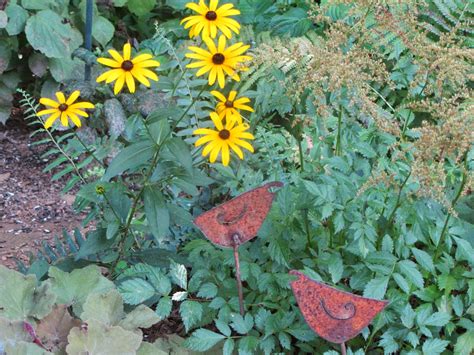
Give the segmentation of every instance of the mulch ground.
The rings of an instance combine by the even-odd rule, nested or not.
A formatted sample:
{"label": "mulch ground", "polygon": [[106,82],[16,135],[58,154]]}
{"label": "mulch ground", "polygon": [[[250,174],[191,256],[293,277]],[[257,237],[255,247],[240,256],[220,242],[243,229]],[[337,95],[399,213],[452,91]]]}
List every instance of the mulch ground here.
{"label": "mulch ground", "polygon": [[61,194],[65,181],[50,182],[52,174],[41,172],[50,161],[41,158],[42,153],[51,147],[46,145],[32,146],[33,141],[45,137],[30,138],[32,128],[26,125],[19,113],[4,125],[0,124],[0,263],[9,267],[16,267],[15,257],[27,262],[29,253],[38,249],[43,240],[48,241],[61,234],[63,229],[71,231],[80,226],[82,217],[75,214],[71,206],[74,200],[74,194]]}

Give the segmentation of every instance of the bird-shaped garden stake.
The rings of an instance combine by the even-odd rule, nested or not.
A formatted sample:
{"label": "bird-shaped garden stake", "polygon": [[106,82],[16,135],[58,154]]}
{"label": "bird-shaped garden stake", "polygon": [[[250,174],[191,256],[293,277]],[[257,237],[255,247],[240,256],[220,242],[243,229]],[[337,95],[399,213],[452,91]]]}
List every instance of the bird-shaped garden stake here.
{"label": "bird-shaped garden stake", "polygon": [[290,283],[297,302],[305,320],[312,330],[316,332],[319,336],[332,343],[341,344],[341,354],[346,355],[346,349],[345,342],[358,335],[362,329],[369,325],[373,318],[385,308],[389,301],[378,300],[366,298],[334,288],[311,279],[300,272],[293,270],[289,274],[299,277]]}
{"label": "bird-shaped garden stake", "polygon": [[238,249],[240,245],[256,237],[258,232],[270,209],[275,193],[272,189],[283,186],[282,182],[271,182],[259,188],[249,191],[206,212],[197,217],[194,221],[195,225],[199,228],[210,241],[222,247],[233,248],[234,252],[235,266],[240,309],[240,313],[244,315],[243,293],[240,270]]}

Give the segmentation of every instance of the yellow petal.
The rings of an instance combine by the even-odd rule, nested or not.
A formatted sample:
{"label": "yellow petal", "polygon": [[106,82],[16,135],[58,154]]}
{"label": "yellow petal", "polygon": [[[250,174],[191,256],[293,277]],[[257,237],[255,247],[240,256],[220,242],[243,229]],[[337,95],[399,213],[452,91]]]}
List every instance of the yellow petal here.
{"label": "yellow petal", "polygon": [[228,142],[230,147],[237,155],[242,161],[244,157],[242,150],[237,146],[237,145],[230,141]]}
{"label": "yellow petal", "polygon": [[193,131],[193,135],[212,135],[217,133],[216,131],[211,129],[205,128],[199,128]]}
{"label": "yellow petal", "polygon": [[254,151],[254,147],[253,149],[252,145],[247,142],[243,140],[237,139],[236,138],[233,142],[238,145],[248,150],[253,153]]}
{"label": "yellow petal", "polygon": [[233,102],[235,99],[237,95],[237,91],[233,90],[231,91],[230,91],[228,99],[229,99],[229,101]]}
{"label": "yellow petal", "polygon": [[220,131],[224,129],[222,122],[217,113],[213,112],[211,112],[210,115],[210,117],[214,124],[217,129],[218,130]]}
{"label": "yellow petal", "polygon": [[224,143],[222,146],[222,154],[221,152],[222,158],[222,162],[224,166],[228,166],[230,159],[229,147],[228,144]]}
{"label": "yellow petal", "polygon": [[207,64],[201,68],[196,74],[197,78],[198,77],[206,73],[212,69],[213,67],[211,65]]}
{"label": "yellow petal", "polygon": [[214,96],[219,100],[224,103],[227,101],[226,97],[221,93],[215,90],[211,91],[210,93]]}
{"label": "yellow petal", "polygon": [[79,109],[75,109],[69,108],[68,111],[73,113],[79,116],[85,117],[89,117],[89,114],[86,112]]}
{"label": "yellow petal", "polygon": [[64,94],[61,92],[56,92],[55,94],[60,104],[66,103],[66,99]]}
{"label": "yellow petal", "polygon": [[45,123],[44,126],[46,129],[49,129],[57,118],[60,116],[61,112],[59,111],[57,111],[48,118]]}
{"label": "yellow petal", "polygon": [[215,83],[217,75],[217,70],[216,66],[213,66],[209,74],[209,76],[208,81],[209,85],[213,85]]}
{"label": "yellow petal", "polygon": [[217,140],[215,140],[211,142],[203,149],[202,155],[205,156],[206,156],[214,149],[219,145],[219,141]]}
{"label": "yellow petal", "polygon": [[216,68],[217,70],[217,75],[219,87],[222,89],[225,87],[225,77],[222,66],[220,66]]}
{"label": "yellow petal", "polygon": [[48,109],[39,111],[37,114],[37,116],[41,116],[54,113],[58,111],[58,109],[54,108],[52,109]]}
{"label": "yellow petal", "polygon": [[120,63],[124,61],[123,57],[115,50],[114,49],[110,49],[109,51],[108,49],[108,53],[112,56],[114,60]]}
{"label": "yellow petal", "polygon": [[59,103],[51,99],[47,98],[41,98],[40,101],[40,103],[46,106],[48,106],[56,108],[59,106]]}
{"label": "yellow petal", "polygon": [[114,94],[117,95],[122,89],[125,83],[125,75],[121,75],[123,76],[119,76],[115,83],[114,88]]}
{"label": "yellow petal", "polygon": [[187,3],[186,6],[188,8],[196,12],[197,12],[202,15],[205,15],[207,11],[207,8],[204,8],[195,3]]}
{"label": "yellow petal", "polygon": [[205,37],[204,35],[203,40],[209,49],[209,50],[211,54],[215,54],[217,51],[216,45],[215,44],[213,40],[206,36]]}
{"label": "yellow petal", "polygon": [[93,104],[89,102],[79,102],[74,104],[73,104],[68,107],[71,109],[93,109],[95,107],[94,104]]}
{"label": "yellow petal", "polygon": [[204,144],[216,139],[216,137],[212,135],[206,135],[200,138],[195,142],[195,146],[197,147]]}
{"label": "yellow petal", "polygon": [[225,52],[226,42],[226,37],[223,35],[222,34],[219,38],[218,42],[218,46],[217,50],[219,53],[223,53]]}
{"label": "yellow petal", "polygon": [[152,59],[154,57],[150,54],[146,54],[141,54],[135,57],[132,61],[133,64],[135,64]]}
{"label": "yellow petal", "polygon": [[217,141],[216,147],[211,151],[210,158],[210,162],[213,163],[215,162],[222,147],[222,143],[218,142]]}
{"label": "yellow petal", "polygon": [[142,71],[138,70],[137,70],[134,68],[131,72],[134,77],[142,84],[147,87],[150,87],[151,85],[149,81],[142,73]]}
{"label": "yellow petal", "polygon": [[139,72],[141,74],[147,78],[152,79],[150,80],[158,81],[159,79],[158,75],[154,72],[150,70],[146,69],[140,69]]}
{"label": "yellow petal", "polygon": [[81,127],[81,121],[79,117],[75,114],[71,112],[68,112],[68,116],[70,117],[72,121],[77,127]]}
{"label": "yellow petal", "polygon": [[61,113],[60,117],[61,123],[64,127],[68,127],[69,126],[68,117],[67,113],[65,111]]}
{"label": "yellow petal", "polygon": [[135,82],[133,77],[131,73],[129,72],[128,71],[125,75],[126,83],[130,93],[134,93],[136,88],[135,86]]}
{"label": "yellow petal", "polygon": [[66,103],[68,106],[74,103],[80,95],[80,92],[81,91],[77,90],[70,95],[66,102]]}
{"label": "yellow petal", "polygon": [[147,60],[136,64],[137,67],[142,68],[155,67],[159,67],[161,63],[155,60]]}
{"label": "yellow petal", "polygon": [[215,11],[217,8],[218,4],[218,0],[210,0],[210,3],[209,8],[211,11]]}
{"label": "yellow petal", "polygon": [[98,58],[97,60],[99,63],[109,67],[115,68],[119,68],[121,67],[121,63],[108,58]]}
{"label": "yellow petal", "polygon": [[131,56],[131,47],[130,43],[127,42],[124,46],[123,49],[123,58],[126,62],[126,60],[130,60]]}

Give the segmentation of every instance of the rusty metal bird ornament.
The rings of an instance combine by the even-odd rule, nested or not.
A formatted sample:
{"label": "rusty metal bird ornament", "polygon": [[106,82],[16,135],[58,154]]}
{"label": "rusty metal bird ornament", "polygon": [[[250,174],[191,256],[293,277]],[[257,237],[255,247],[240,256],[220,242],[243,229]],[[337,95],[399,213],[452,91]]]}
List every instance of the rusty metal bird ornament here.
{"label": "rusty metal bird ornament", "polygon": [[271,207],[275,194],[271,189],[284,186],[281,182],[271,182],[259,188],[253,189],[202,214],[195,219],[194,223],[212,243],[224,247],[233,248],[236,270],[236,275],[239,297],[240,309],[240,313],[244,315],[243,294],[240,273],[240,266],[238,252],[239,246],[257,236],[258,231],[263,223]]}
{"label": "rusty metal bird ornament", "polygon": [[319,336],[332,343],[341,344],[342,355],[346,354],[345,342],[358,335],[373,319],[378,314],[387,306],[388,301],[383,301],[366,298],[334,288],[311,279],[300,272],[293,270],[289,273],[299,277],[290,283],[299,307],[307,323]]}

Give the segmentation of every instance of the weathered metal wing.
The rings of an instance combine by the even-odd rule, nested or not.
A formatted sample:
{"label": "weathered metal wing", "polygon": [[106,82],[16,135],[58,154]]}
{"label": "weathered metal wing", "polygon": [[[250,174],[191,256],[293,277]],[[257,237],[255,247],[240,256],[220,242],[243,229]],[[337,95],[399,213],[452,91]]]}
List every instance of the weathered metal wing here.
{"label": "weathered metal wing", "polygon": [[259,188],[249,191],[206,212],[197,217],[194,221],[195,225],[203,232],[206,237],[214,243],[224,247],[234,247],[236,243],[233,241],[237,239],[239,245],[255,237],[270,209],[274,196],[274,192],[270,191],[270,188],[283,186],[282,182],[271,182]]}
{"label": "weathered metal wing", "polygon": [[340,344],[356,336],[365,327],[372,321],[374,317],[386,307],[389,301],[382,301],[366,298],[343,291],[337,289],[311,279],[299,272],[292,270],[290,274],[298,276],[297,280],[290,282],[299,307],[308,325],[321,337],[333,343]]}

